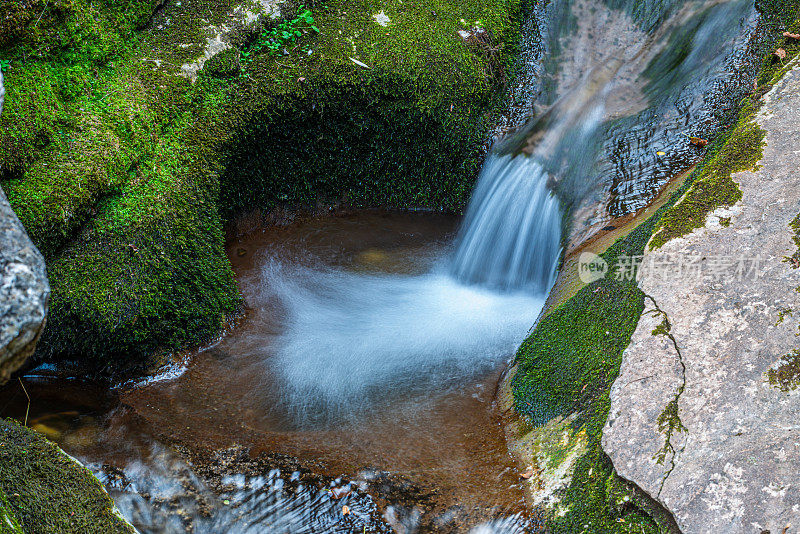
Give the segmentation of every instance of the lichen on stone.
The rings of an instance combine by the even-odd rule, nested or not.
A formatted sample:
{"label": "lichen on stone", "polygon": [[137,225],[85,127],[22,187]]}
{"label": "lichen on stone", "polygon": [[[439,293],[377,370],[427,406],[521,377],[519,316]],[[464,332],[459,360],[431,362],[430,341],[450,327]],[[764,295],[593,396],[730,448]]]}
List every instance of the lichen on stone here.
{"label": "lichen on stone", "polygon": [[782,356],[777,367],[767,371],[767,378],[770,384],[784,392],[794,391],[800,384],[800,350],[796,349],[785,355]]}

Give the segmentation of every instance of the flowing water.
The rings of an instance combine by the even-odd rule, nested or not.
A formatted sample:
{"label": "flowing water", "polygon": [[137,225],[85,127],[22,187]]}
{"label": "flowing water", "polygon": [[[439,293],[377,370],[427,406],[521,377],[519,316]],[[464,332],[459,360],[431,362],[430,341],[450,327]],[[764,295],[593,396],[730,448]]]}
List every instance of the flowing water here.
{"label": "flowing water", "polygon": [[[246,317],[217,343],[179,359],[159,375],[106,392],[73,380],[27,377],[33,400],[31,424],[88,464],[106,484],[125,515],[143,532],[329,532],[432,531],[519,532],[539,529],[537,518],[526,509],[518,468],[508,455],[493,399],[499,373],[538,316],[555,276],[565,226],[573,230],[614,213],[634,210],[654,196],[665,179],[702,155],[687,142],[687,135],[708,135],[722,124],[724,115],[717,107],[736,99],[752,82],[752,33],[758,22],[751,0],[552,0],[532,17],[531,38],[539,44],[524,56],[537,65],[516,91],[517,105],[505,129],[511,130],[488,156],[460,230],[454,218],[427,213],[398,214],[369,212],[269,229],[231,241],[229,251],[247,306]],[[21,392],[8,388],[0,393],[0,409],[21,418],[25,408]]]}

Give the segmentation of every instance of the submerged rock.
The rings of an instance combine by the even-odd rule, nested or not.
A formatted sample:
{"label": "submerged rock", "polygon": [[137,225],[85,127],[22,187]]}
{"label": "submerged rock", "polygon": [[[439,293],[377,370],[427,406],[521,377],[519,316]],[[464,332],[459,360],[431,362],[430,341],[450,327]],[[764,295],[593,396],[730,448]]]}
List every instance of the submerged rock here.
{"label": "submerged rock", "polygon": [[653,259],[696,266],[696,275],[684,270],[680,275],[644,276],[638,285],[646,293],[646,306],[622,362],[620,373],[611,392],[611,409],[603,434],[603,446],[618,473],[638,485],[672,512],[684,533],[785,532],[787,527],[800,525],[800,487],[796,482],[800,456],[799,437],[800,397],[788,377],[797,345],[800,273],[791,258],[796,257],[800,189],[797,181],[795,148],[800,141],[800,66],[796,66],[766,96],[755,121],[766,133],[766,145],[756,170],[736,173],[731,177],[741,190],[741,201],[728,208],[719,208],[708,216],[704,226],[645,254],[643,265]]}
{"label": "submerged rock", "polygon": [[[10,375],[20,367],[33,352],[44,325],[50,291],[46,274],[44,259],[29,238],[25,230],[9,204],[1,187],[0,189],[0,386],[9,380]],[[0,113],[2,112],[4,95],[3,78],[0,71]]]}

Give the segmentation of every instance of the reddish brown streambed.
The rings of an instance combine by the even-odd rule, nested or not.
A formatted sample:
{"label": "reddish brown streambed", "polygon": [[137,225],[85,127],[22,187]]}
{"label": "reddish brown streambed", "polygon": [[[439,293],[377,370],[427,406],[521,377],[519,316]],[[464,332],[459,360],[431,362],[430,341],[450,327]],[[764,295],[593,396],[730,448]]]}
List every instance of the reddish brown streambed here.
{"label": "reddish brown streambed", "polygon": [[[311,424],[296,424],[281,406],[283,399],[271,383],[277,380],[270,368],[271,345],[282,329],[280,307],[261,294],[265,256],[272,255],[302,263],[320,264],[353,272],[410,274],[426,272],[447,253],[458,220],[437,214],[368,213],[318,220],[257,232],[228,244],[228,251],[246,301],[246,315],[222,340],[187,357],[179,371],[121,387],[112,393],[75,381],[25,379],[32,401],[29,423],[58,441],[67,452],[94,465],[106,464],[124,471],[133,463],[161,462],[153,451],[164,446],[220,450],[242,445],[254,455],[290,456],[320,477],[370,480],[377,473],[387,473],[411,489],[395,504],[393,493],[376,496],[383,515],[386,506],[403,504],[406,520],[418,523],[424,530],[461,531],[497,518],[524,514],[524,501],[517,469],[507,451],[499,419],[493,405],[500,363],[454,385],[451,381],[433,388],[391,389],[384,399],[380,393],[366,410],[363,403],[355,403],[355,413]],[[25,397],[17,388],[8,388],[0,394],[2,414],[24,415]]]}

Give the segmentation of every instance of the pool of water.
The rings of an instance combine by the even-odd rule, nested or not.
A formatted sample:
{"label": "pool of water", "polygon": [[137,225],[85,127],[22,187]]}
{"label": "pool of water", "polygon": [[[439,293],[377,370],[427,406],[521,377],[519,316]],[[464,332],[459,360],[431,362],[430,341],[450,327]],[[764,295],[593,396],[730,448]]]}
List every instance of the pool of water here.
{"label": "pool of water", "polygon": [[[228,243],[228,254],[236,271],[246,308],[242,320],[217,342],[180,358],[157,375],[109,389],[72,379],[28,376],[23,380],[32,399],[28,424],[55,440],[69,453],[90,466],[106,484],[126,517],[142,532],[258,532],[267,525],[290,532],[380,531],[389,528],[447,532],[483,528],[505,533],[537,528],[526,510],[519,471],[509,455],[493,400],[500,370],[539,313],[543,298],[525,293],[501,293],[461,285],[448,276],[441,265],[450,254],[458,219],[430,213],[365,212],[345,217],[327,218],[256,232]],[[20,387],[0,391],[1,412],[22,418],[28,403]]]}

